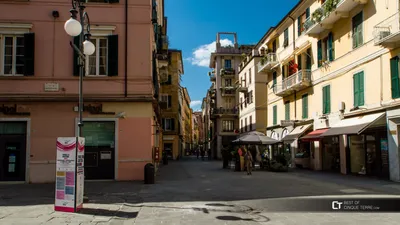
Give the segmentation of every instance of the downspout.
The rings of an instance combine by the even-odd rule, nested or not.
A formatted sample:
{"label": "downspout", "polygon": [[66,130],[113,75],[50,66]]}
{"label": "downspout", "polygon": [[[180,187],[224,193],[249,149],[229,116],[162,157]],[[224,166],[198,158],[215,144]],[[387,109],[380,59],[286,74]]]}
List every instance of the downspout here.
{"label": "downspout", "polygon": [[[292,25],[293,24],[293,51],[294,52],[296,48],[295,41],[295,19],[293,17],[289,16],[287,17],[289,18],[293,21]],[[297,106],[296,91],[294,91],[294,120],[297,120]]]}
{"label": "downspout", "polygon": [[383,106],[383,60],[381,55],[380,58],[380,106]]}
{"label": "downspout", "polygon": [[125,73],[124,91],[124,96],[127,97],[128,97],[128,74],[127,76],[128,68],[128,55],[127,57],[128,51],[128,0],[126,0],[125,3],[125,69],[124,67]]}

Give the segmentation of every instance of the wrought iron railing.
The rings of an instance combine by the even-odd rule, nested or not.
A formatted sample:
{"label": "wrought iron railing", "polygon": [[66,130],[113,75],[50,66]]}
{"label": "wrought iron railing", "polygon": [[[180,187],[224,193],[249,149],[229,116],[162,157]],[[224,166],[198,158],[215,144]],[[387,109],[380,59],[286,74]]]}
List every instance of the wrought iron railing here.
{"label": "wrought iron railing", "polygon": [[400,32],[400,20],[399,22],[400,16],[400,12],[397,12],[397,13],[389,17],[383,21],[374,26],[374,32],[373,30],[374,40],[375,44],[379,44],[383,40],[392,35]]}
{"label": "wrought iron railing", "polygon": [[285,79],[281,82],[279,84],[275,85],[273,89],[275,94],[277,93],[281,93],[282,92],[290,89],[294,86],[298,84],[300,84],[304,82],[311,82],[311,70],[307,69],[305,69],[299,71]]}
{"label": "wrought iron railing", "polygon": [[276,63],[278,62],[276,53],[269,53],[265,55],[258,64],[257,66],[258,70],[258,72],[262,71],[264,68],[272,64],[272,63]]}

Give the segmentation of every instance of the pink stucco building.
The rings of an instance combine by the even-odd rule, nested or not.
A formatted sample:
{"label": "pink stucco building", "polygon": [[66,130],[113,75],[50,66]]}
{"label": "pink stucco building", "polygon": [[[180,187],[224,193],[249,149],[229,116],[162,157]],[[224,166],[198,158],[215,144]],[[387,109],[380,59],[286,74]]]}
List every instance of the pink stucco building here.
{"label": "pink stucco building", "polygon": [[[96,47],[96,52],[89,60],[89,68],[84,79],[83,89],[84,97],[84,120],[83,135],[86,139],[86,152],[85,159],[86,179],[143,180],[143,168],[146,163],[153,162],[154,150],[160,139],[158,135],[159,120],[157,99],[158,83],[156,52],[162,45],[165,36],[163,0],[107,1],[87,0],[86,9],[90,17],[92,40]],[[0,6],[0,182],[17,181],[35,183],[55,181],[56,138],[77,136],[78,77],[74,54],[69,42],[74,40],[64,31],[64,22],[70,18],[71,0],[38,0],[22,1],[2,0]]]}

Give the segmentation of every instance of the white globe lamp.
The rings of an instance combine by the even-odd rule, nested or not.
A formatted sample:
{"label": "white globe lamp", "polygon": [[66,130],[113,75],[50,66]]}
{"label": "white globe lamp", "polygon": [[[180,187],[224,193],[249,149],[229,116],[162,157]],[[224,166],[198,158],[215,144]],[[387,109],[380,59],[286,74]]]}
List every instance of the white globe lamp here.
{"label": "white globe lamp", "polygon": [[93,43],[88,40],[85,40],[83,43],[83,53],[86,55],[92,55],[95,51],[95,47]]}
{"label": "white globe lamp", "polygon": [[67,20],[64,26],[64,28],[67,34],[74,37],[80,35],[82,31],[82,27],[79,21],[75,20],[77,19],[69,18],[71,19]]}

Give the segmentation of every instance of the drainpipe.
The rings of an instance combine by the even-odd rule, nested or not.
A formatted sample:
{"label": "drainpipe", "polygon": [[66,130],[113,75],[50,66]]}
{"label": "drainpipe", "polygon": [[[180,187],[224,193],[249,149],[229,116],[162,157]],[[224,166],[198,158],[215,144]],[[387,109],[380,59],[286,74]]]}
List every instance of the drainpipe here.
{"label": "drainpipe", "polygon": [[[295,40],[295,19],[293,17],[289,16],[287,17],[289,18],[293,21],[292,25],[293,23],[293,36],[292,34],[293,40],[293,50],[294,52],[296,48],[295,43],[296,43]],[[296,90],[294,93],[294,119],[297,120],[297,106],[296,101],[297,103],[296,96]]]}
{"label": "drainpipe", "polygon": [[383,106],[383,60],[381,55],[380,58],[380,105]]}
{"label": "drainpipe", "polygon": [[127,55],[128,53],[128,0],[126,0],[125,3],[125,69],[124,67],[125,73],[124,91],[124,96],[127,97],[128,95],[128,74],[127,76],[128,69],[128,65],[127,67],[128,61]]}

